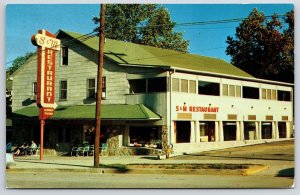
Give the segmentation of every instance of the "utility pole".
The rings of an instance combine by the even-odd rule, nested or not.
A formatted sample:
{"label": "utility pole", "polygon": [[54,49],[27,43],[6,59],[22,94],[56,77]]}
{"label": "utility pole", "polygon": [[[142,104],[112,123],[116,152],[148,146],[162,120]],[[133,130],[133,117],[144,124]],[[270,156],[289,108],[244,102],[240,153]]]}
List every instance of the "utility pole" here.
{"label": "utility pole", "polygon": [[104,61],[103,57],[104,49],[104,42],[105,36],[104,38],[105,22],[105,14],[106,6],[105,4],[101,4],[100,19],[99,38],[99,53],[98,64],[97,83],[97,91],[96,110],[96,126],[95,135],[94,154],[94,166],[95,168],[99,168],[99,157],[100,137],[101,117],[101,110],[102,90],[102,81],[103,65]]}

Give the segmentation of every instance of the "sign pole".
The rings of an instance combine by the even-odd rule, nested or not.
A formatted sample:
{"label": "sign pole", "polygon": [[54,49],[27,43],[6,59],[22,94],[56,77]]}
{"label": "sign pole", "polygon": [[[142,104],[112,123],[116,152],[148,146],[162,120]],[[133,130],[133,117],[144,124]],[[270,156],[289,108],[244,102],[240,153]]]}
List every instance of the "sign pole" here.
{"label": "sign pole", "polygon": [[40,160],[43,160],[43,152],[44,154],[43,150],[44,136],[44,129],[45,121],[46,120],[42,119],[40,121]]}
{"label": "sign pole", "polygon": [[53,116],[55,108],[58,106],[55,102],[55,64],[56,60],[55,51],[60,49],[60,40],[55,38],[56,36],[45,30],[39,30],[37,34],[32,36],[31,40],[33,44],[38,47],[37,72],[37,99],[36,103],[39,108],[40,132],[40,160],[43,160],[44,150],[44,145],[43,147],[44,139],[44,132],[45,120]]}

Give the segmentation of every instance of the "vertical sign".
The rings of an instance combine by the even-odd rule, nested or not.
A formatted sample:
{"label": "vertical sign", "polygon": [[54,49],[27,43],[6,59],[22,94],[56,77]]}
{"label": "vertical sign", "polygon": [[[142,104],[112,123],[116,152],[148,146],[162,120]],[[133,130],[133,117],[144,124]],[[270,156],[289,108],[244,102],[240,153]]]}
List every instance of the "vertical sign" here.
{"label": "vertical sign", "polygon": [[39,108],[39,119],[44,120],[54,115],[54,110],[57,106],[54,100],[55,100],[55,59],[56,61],[55,55],[55,51],[60,49],[60,40],[56,39],[55,35],[52,34],[45,30],[39,30],[37,34],[32,36],[32,43],[38,47],[38,56],[37,79],[37,104]]}
{"label": "vertical sign", "polygon": [[52,34],[45,30],[39,30],[37,34],[32,36],[31,40],[34,45],[38,47],[38,51],[37,74],[37,105],[39,108],[40,130],[40,160],[43,160],[43,153],[44,131],[45,120],[54,115],[54,110],[57,106],[54,100],[55,100],[55,51],[60,49],[60,40],[56,39],[55,35]]}

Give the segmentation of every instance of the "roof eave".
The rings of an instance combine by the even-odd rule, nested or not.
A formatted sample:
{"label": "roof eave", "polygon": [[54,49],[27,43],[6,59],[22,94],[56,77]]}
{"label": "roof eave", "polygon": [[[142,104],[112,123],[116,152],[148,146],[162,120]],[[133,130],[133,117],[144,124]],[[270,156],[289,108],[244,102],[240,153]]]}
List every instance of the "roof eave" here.
{"label": "roof eave", "polygon": [[274,84],[288,86],[292,87],[295,85],[291,83],[290,83],[275,81],[263,79],[256,78],[254,77],[250,77],[238,76],[226,74],[219,73],[215,73],[204,71],[200,71],[188,69],[175,67],[172,66],[169,68],[175,71],[179,71],[190,72],[194,72],[211,76],[219,76],[228,78],[239,79],[247,81],[254,81],[263,83]]}

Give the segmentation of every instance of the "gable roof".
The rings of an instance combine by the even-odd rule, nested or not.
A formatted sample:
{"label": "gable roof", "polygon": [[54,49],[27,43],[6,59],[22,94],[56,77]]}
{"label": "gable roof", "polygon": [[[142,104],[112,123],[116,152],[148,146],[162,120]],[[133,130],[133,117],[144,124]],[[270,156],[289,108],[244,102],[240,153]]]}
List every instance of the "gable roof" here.
{"label": "gable roof", "polygon": [[[143,45],[127,42],[110,39],[106,39],[104,50],[104,56],[112,60],[121,65],[130,65],[147,66],[185,69],[195,71],[229,75],[234,76],[242,77],[255,78],[254,77],[238,68],[230,64],[223,60],[215,58],[185,53],[167,49],[163,49],[150,46]],[[90,38],[83,38],[84,36],[78,33],[60,30],[57,34],[63,33],[74,39],[76,39],[86,46],[98,52],[99,44],[99,38],[94,36]]]}

